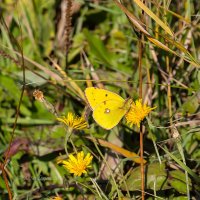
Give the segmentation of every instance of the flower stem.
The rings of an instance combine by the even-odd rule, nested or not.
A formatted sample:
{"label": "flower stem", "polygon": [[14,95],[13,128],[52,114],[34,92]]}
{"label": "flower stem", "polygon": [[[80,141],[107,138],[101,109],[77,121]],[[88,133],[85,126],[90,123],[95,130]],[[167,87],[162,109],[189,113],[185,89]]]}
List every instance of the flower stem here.
{"label": "flower stem", "polygon": [[68,153],[69,154],[67,149],[67,145],[70,135],[71,137],[72,131],[74,129],[68,128],[68,130],[65,137],[65,143],[64,141],[65,145],[64,146],[67,157],[68,157]]}
{"label": "flower stem", "polygon": [[144,194],[145,196],[144,189],[144,184],[145,186],[144,181],[144,170],[143,155],[143,137],[142,124],[140,127],[140,165],[141,169],[140,167],[141,175],[141,188],[142,196],[142,200],[144,200]]}
{"label": "flower stem", "polygon": [[[143,154],[143,134],[142,123],[140,126],[140,161],[141,177],[141,184],[142,200],[144,200],[144,194],[145,196],[144,187],[144,171]],[[139,49],[138,53],[140,54],[138,56],[139,60],[138,64],[139,72],[139,96],[141,100],[142,98],[142,49],[143,51],[142,46],[142,42],[144,37],[142,33],[140,40],[139,38],[138,47]]]}

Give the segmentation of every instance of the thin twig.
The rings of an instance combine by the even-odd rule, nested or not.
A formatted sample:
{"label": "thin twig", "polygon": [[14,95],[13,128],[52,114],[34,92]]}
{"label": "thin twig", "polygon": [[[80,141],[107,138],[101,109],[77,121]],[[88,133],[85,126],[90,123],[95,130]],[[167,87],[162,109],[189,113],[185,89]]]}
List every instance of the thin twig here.
{"label": "thin twig", "polygon": [[[12,42],[17,45],[17,50],[20,52],[22,60],[21,59],[21,64],[23,79],[23,83],[21,92],[19,101],[16,112],[15,119],[12,131],[11,137],[8,148],[3,164],[2,171],[4,179],[6,186],[7,192],[8,190],[9,200],[12,200],[12,195],[8,182],[7,175],[5,171],[5,167],[9,158],[10,151],[11,149],[11,145],[13,142],[15,131],[17,125],[17,121],[19,116],[20,108],[22,101],[23,96],[25,88],[25,67],[24,62],[23,49],[15,38],[9,30],[4,20],[3,16],[1,16],[1,22],[4,26],[6,29]],[[21,40],[22,38],[22,33],[20,25],[19,27],[21,35]],[[11,57],[7,57],[10,59],[15,62],[15,60],[11,59]],[[20,62],[16,60],[16,64]]]}
{"label": "thin twig", "polygon": [[11,190],[8,184],[8,180],[6,172],[4,167],[4,163],[1,170],[2,170],[2,173],[6,187],[7,191],[8,191],[9,199],[10,200],[12,200],[12,195]]}

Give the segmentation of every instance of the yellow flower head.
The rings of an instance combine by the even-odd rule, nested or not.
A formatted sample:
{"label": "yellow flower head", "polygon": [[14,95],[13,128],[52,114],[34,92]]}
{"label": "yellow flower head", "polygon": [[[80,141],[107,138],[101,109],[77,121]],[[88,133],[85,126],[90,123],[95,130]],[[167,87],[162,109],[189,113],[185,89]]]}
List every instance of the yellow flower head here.
{"label": "yellow flower head", "polygon": [[67,114],[68,115],[60,118],[57,118],[58,121],[62,122],[68,126],[70,128],[79,130],[84,129],[88,127],[88,125],[84,118],[82,117],[75,116],[75,115],[70,112]]}
{"label": "yellow flower head", "polygon": [[75,157],[71,154],[70,154],[68,159],[67,161],[63,160],[60,160],[57,162],[58,164],[62,163],[64,167],[68,170],[69,170],[69,172],[74,174],[76,176],[81,176],[83,172],[84,173],[87,173],[86,168],[92,167],[90,165],[90,164],[93,158],[93,156],[89,153],[88,152],[86,156],[85,157],[84,159],[84,152],[82,151],[78,153],[76,157]]}
{"label": "yellow flower head", "polygon": [[127,123],[131,125],[129,126],[133,126],[134,124],[138,126],[139,128],[140,126],[140,124],[143,119],[148,115],[150,111],[156,108],[157,107],[153,107],[153,108],[147,106],[146,104],[142,105],[142,99],[139,99],[137,100],[131,104],[130,110],[128,112],[125,117],[126,117]]}
{"label": "yellow flower head", "polygon": [[62,200],[64,199],[59,196],[54,196],[56,197],[51,197],[50,200]]}

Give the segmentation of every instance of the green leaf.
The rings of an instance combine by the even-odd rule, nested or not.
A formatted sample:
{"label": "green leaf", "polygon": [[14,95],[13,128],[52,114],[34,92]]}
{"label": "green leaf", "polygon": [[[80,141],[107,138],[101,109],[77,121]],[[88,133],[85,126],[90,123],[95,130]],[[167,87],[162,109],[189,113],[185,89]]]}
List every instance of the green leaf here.
{"label": "green leaf", "polygon": [[189,97],[186,101],[182,106],[180,109],[183,111],[181,112],[188,113],[192,114],[196,112],[199,107],[199,104],[198,99],[196,95],[192,95],[194,96]]}
{"label": "green leaf", "polygon": [[[168,181],[172,187],[178,191],[179,192],[185,194],[187,194],[187,187],[186,182],[185,173],[181,172],[183,171],[178,170],[174,170],[169,172],[170,178]],[[189,186],[191,184],[191,180],[189,178],[189,184],[188,182]]]}
{"label": "green leaf", "polygon": [[[145,168],[145,175],[146,173],[145,181],[146,189],[150,189],[158,191],[159,190],[164,190],[169,188],[169,186],[167,184],[167,174],[165,169],[165,165],[163,162],[161,165],[158,163],[151,163],[153,164],[146,165]],[[140,166],[132,170],[131,174],[127,180],[126,183],[127,186],[130,191],[140,190],[141,188],[141,177]],[[125,185],[124,187],[123,185],[123,189],[126,189]]]}
{"label": "green leaf", "polygon": [[[37,75],[36,74],[30,71],[27,70],[25,71],[26,85],[39,86],[40,86],[46,83],[50,76],[44,72],[42,71],[37,71],[35,72],[39,75]],[[18,72],[17,75],[21,80],[22,82],[23,78],[23,74],[22,72]],[[46,78],[46,80],[43,78],[42,78],[39,76],[40,75],[41,75],[41,76]]]}
{"label": "green leaf", "polygon": [[20,95],[20,91],[16,84],[13,80],[12,78],[5,76],[1,75],[0,78],[0,85],[5,91],[6,89],[7,95],[8,95],[15,100],[16,103],[19,99]]}
{"label": "green leaf", "polygon": [[6,189],[6,186],[3,178],[2,177],[1,175],[0,178],[0,188]]}
{"label": "green leaf", "polygon": [[108,68],[116,70],[120,70],[124,72],[129,73],[130,72],[130,68],[121,64],[117,62],[118,58],[117,55],[108,51],[102,41],[97,37],[92,34],[86,29],[83,30],[85,31],[83,31],[88,42],[90,49],[90,54],[93,55],[99,60],[104,63],[106,68]]}
{"label": "green leaf", "polygon": [[28,117],[30,117],[32,113],[31,112],[27,107],[22,104],[21,103],[20,109],[20,113]]}
{"label": "green leaf", "polygon": [[46,162],[41,161],[37,159],[36,159],[33,161],[34,165],[35,168],[38,173],[38,174],[42,173],[46,175],[48,175],[48,164],[47,166]]}
{"label": "green leaf", "polygon": [[89,44],[91,51],[95,56],[103,62],[108,65],[107,67],[111,66],[116,65],[116,62],[113,54],[107,51],[107,50],[102,41],[97,37],[92,34],[86,29],[83,30],[85,31],[83,31]]}
{"label": "green leaf", "polygon": [[138,0],[134,0],[135,3],[143,10],[144,10],[144,12],[148,15],[158,24],[170,35],[172,36],[174,35],[170,28],[162,21],[161,21],[159,17],[152,12],[142,1]]}
{"label": "green leaf", "polygon": [[[51,125],[55,123],[55,121],[51,120],[40,119],[26,118],[18,118],[17,124],[30,125],[42,125],[40,124],[45,125],[45,124],[47,125]],[[12,124],[15,122],[15,118],[10,118],[4,119],[3,117],[2,121],[3,123]]]}
{"label": "green leaf", "polygon": [[177,197],[173,197],[173,200],[188,200],[188,197],[186,196],[181,196]]}
{"label": "green leaf", "polygon": [[200,177],[196,174],[188,167],[180,160],[175,156],[171,153],[159,145],[160,149],[161,147],[164,152],[165,150],[166,155],[167,154],[174,160],[185,170],[199,183],[200,183]]}

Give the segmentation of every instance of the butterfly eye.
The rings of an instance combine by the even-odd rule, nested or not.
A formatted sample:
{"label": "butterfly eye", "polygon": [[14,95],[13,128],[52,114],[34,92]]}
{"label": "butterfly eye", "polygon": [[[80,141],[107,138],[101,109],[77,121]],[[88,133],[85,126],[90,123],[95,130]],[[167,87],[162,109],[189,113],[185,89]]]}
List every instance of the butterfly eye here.
{"label": "butterfly eye", "polygon": [[110,109],[106,108],[104,113],[110,113]]}

